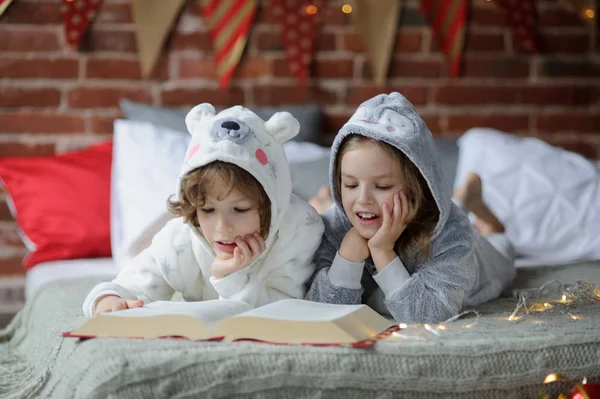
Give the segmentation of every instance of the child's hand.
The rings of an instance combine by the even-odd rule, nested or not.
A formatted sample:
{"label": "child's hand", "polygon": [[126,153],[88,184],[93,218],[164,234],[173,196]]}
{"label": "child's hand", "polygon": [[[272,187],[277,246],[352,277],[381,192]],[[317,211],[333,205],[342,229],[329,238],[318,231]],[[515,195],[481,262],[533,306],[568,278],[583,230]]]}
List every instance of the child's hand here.
{"label": "child's hand", "polygon": [[145,303],[141,300],[127,300],[122,298],[115,295],[106,295],[98,300],[95,307],[93,316],[96,316],[102,313],[106,313],[126,309],[142,307]]}
{"label": "child's hand", "polygon": [[356,229],[353,227],[346,233],[339,250],[339,255],[343,258],[351,262],[360,263],[364,262],[370,256],[370,251],[366,239],[362,237]]}
{"label": "child's hand", "polygon": [[212,264],[211,269],[213,276],[218,279],[225,277],[250,265],[266,248],[264,240],[257,231],[250,235],[246,235],[244,238],[240,237],[236,237],[235,242],[237,246],[234,250],[232,258],[226,259],[222,259],[217,257]]}
{"label": "child's hand", "polygon": [[393,208],[390,212],[388,204],[383,204],[383,221],[381,226],[372,238],[368,242],[368,246],[371,252],[385,252],[394,251],[394,245],[408,224],[414,217],[414,212],[409,205],[405,192],[401,192],[394,195],[393,200]]}

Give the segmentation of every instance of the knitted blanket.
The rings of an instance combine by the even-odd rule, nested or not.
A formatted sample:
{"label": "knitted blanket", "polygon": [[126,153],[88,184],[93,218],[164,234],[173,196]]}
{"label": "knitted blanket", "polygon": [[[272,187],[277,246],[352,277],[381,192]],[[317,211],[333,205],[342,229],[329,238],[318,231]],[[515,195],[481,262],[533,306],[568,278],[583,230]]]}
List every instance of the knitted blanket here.
{"label": "knitted blanket", "polygon": [[411,327],[397,337],[382,341],[370,349],[274,345],[255,343],[236,343],[194,342],[181,340],[95,339],[81,341],[60,336],[61,332],[73,329],[85,321],[80,307],[84,297],[99,278],[83,278],[52,283],[39,290],[7,328],[0,332],[0,398],[52,397],[57,398],[171,398],[248,396],[280,398],[284,397],[383,398],[402,396],[414,398],[446,397],[478,398],[539,397],[540,388],[550,394],[569,389],[572,383],[560,383],[551,387],[541,385],[545,375],[555,372],[575,377],[586,376],[593,381],[600,376],[600,303],[582,304],[573,309],[532,314],[517,321],[506,320],[516,306],[516,298],[502,298],[477,308],[480,317],[468,316],[447,324],[445,330],[437,330],[439,336],[428,332],[422,327]]}

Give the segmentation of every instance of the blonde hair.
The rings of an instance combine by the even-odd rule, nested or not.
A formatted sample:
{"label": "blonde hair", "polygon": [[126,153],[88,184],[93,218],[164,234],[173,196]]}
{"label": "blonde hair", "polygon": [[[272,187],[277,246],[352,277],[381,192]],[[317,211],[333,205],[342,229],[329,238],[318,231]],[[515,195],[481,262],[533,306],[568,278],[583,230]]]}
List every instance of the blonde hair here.
{"label": "blonde hair", "polygon": [[334,194],[338,200],[341,200],[341,160],[346,153],[367,144],[376,146],[392,157],[397,163],[406,183],[405,191],[409,204],[416,210],[415,217],[409,223],[397,242],[395,247],[398,252],[409,250],[422,250],[425,256],[429,256],[431,235],[437,224],[439,217],[439,210],[426,181],[414,163],[398,149],[384,142],[363,136],[357,135],[350,135],[341,144],[335,164],[334,177]]}
{"label": "blonde hair", "polygon": [[186,223],[190,223],[197,228],[201,228],[198,221],[198,208],[204,206],[206,199],[207,184],[212,184],[217,176],[222,178],[230,187],[229,193],[233,188],[237,189],[245,196],[257,204],[260,218],[260,233],[265,239],[268,235],[271,217],[271,203],[261,184],[247,171],[233,164],[220,161],[215,161],[191,171],[181,178],[179,200],[167,199],[167,206],[172,215],[183,218]]}

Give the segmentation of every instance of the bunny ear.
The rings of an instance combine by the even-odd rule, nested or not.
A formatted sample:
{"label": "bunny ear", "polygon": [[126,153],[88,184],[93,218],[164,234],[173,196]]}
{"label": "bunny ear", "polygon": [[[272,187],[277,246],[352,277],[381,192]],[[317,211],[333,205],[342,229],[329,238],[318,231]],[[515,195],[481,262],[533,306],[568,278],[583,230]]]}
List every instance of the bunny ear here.
{"label": "bunny ear", "polygon": [[215,108],[211,104],[207,103],[203,103],[196,106],[190,110],[186,116],[185,121],[188,130],[191,135],[194,135],[195,130],[199,127],[202,122],[206,117],[210,117],[215,115]]}
{"label": "bunny ear", "polygon": [[300,128],[300,124],[297,119],[287,112],[277,112],[265,123],[265,127],[269,135],[271,135],[277,142],[281,144],[296,136],[299,132]]}

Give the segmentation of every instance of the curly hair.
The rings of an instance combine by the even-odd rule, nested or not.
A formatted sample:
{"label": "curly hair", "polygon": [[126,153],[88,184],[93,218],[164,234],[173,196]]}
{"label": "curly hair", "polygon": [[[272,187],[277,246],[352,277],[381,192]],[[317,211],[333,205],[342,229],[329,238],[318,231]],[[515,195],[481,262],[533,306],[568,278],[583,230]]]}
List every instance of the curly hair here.
{"label": "curly hair", "polygon": [[230,190],[237,189],[244,195],[257,204],[260,218],[260,233],[265,239],[268,235],[271,218],[271,202],[261,184],[247,171],[231,163],[215,161],[191,171],[181,178],[180,191],[178,200],[167,199],[167,206],[172,215],[176,217],[182,216],[184,221],[200,229],[198,218],[198,209],[205,205],[206,197],[206,185],[212,183],[217,176],[222,178],[229,186]]}
{"label": "curly hair", "polygon": [[377,146],[391,156],[397,163],[406,183],[405,193],[411,206],[417,210],[413,219],[408,225],[396,243],[396,248],[398,252],[405,250],[421,250],[426,257],[430,255],[430,238],[439,218],[439,209],[428,186],[426,181],[414,163],[410,161],[406,155],[396,148],[384,142],[363,136],[357,135],[350,135],[341,144],[336,161],[334,175],[334,192],[337,198],[341,200],[341,161],[344,154],[367,143]]}

